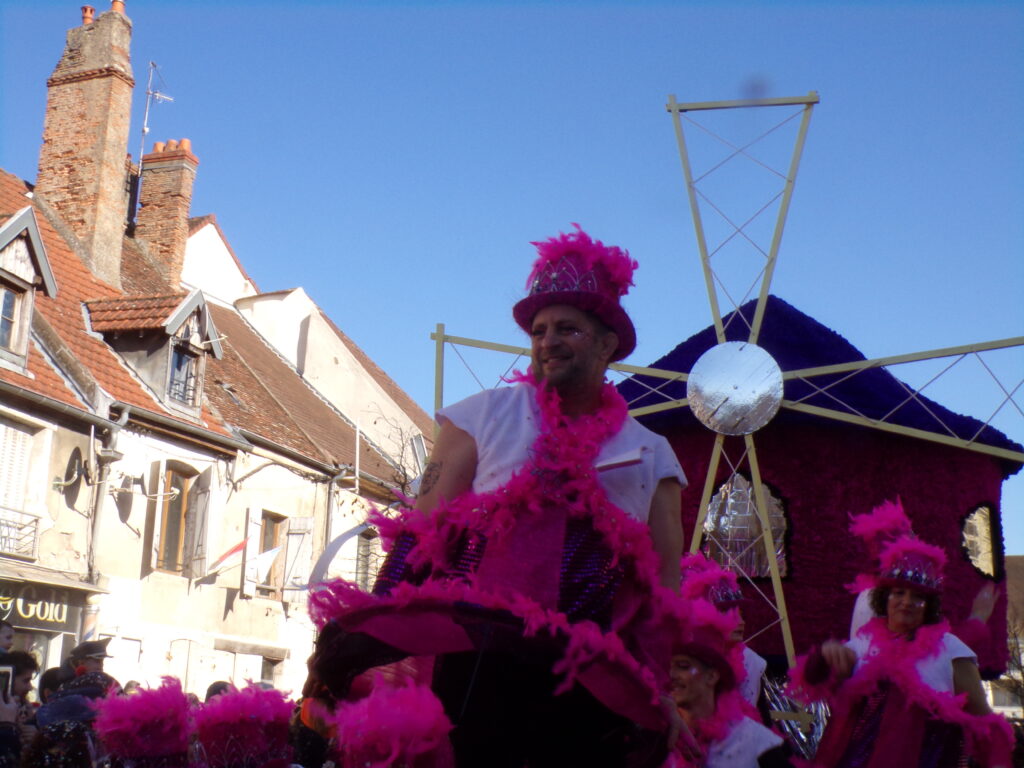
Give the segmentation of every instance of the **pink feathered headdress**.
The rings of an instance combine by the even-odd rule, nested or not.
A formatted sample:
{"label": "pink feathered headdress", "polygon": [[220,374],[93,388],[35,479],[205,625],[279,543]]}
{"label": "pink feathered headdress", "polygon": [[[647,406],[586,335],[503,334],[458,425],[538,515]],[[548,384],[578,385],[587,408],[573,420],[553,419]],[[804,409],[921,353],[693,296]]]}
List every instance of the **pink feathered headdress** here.
{"label": "pink feathered headdress", "polygon": [[737,576],[733,571],[725,569],[721,565],[702,554],[686,554],[681,560],[681,581],[680,594],[683,598],[708,600],[721,610],[733,607],[746,600],[739,586]]}
{"label": "pink feathered headdress", "polygon": [[616,361],[625,358],[636,346],[636,333],[631,320],[619,302],[632,284],[633,271],[639,266],[625,250],[594,240],[575,223],[576,231],[533,244],[539,255],[534,264],[527,283],[529,295],[514,306],[513,315],[518,325],[529,334],[535,314],[544,307],[559,304],[569,305],[593,314],[617,334],[619,344],[611,360]]}
{"label": "pink feathered headdress", "polygon": [[192,726],[189,713],[189,703],[178,679],[166,676],[158,689],[142,689],[133,696],[113,696],[96,701],[97,716],[94,727],[107,751],[116,758],[144,763],[149,759],[163,758],[161,765],[169,764],[166,758],[180,756],[182,765],[186,764]]}
{"label": "pink feathered headdress", "polygon": [[900,587],[908,587],[925,593],[937,593],[941,588],[943,577],[943,569],[947,560],[946,554],[941,548],[927,544],[909,536],[903,536],[885,547],[880,558],[881,567],[878,582],[879,586]]}
{"label": "pink feathered headdress", "polygon": [[356,702],[339,704],[333,719],[341,764],[345,768],[382,768],[399,764],[411,764],[415,758],[437,749],[442,745],[452,727],[439,700],[428,688],[410,683],[399,687],[389,687],[379,677],[370,696]]}
{"label": "pink feathered headdress", "polygon": [[246,688],[230,690],[211,699],[197,709],[194,716],[198,736],[208,768],[256,768],[275,761],[290,761],[292,752],[289,742],[289,724],[293,706],[282,692],[272,689],[266,690],[251,682]]}
{"label": "pink feathered headdress", "polygon": [[851,534],[861,539],[866,543],[870,543],[887,540],[892,540],[912,532],[911,522],[905,513],[901,500],[897,497],[896,501],[884,501],[870,512],[852,517],[849,529]]}

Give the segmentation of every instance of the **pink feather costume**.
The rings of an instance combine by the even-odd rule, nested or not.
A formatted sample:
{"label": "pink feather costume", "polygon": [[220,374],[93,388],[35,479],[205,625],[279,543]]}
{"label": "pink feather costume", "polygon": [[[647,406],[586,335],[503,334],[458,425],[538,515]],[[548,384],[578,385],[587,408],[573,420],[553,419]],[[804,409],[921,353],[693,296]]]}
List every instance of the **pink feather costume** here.
{"label": "pink feather costume", "polygon": [[[535,386],[542,422],[528,462],[503,486],[492,492],[463,494],[428,515],[409,509],[399,521],[377,520],[383,535],[393,541],[391,560],[382,570],[375,595],[367,595],[345,581],[332,582],[310,594],[310,614],[318,627],[367,634],[399,652],[389,658],[386,652],[378,654],[378,661],[390,661],[405,655],[430,655],[474,650],[485,632],[489,648],[559,650],[561,657],[553,672],[564,676],[561,691],[578,682],[608,708],[651,730],[663,730],[668,724],[658,695],[666,689],[671,626],[677,626],[686,605],[656,582],[658,562],[647,527],[612,504],[597,479],[594,461],[603,443],[620,429],[626,417],[626,405],[612,385],[605,385],[601,409],[571,421],[562,415],[557,393],[522,376],[519,380]],[[566,605],[559,594],[572,576],[564,567],[565,530],[575,521],[588,521],[610,555],[594,578],[603,589],[604,616],[576,612],[576,603]],[[323,659],[322,671],[339,662],[336,654]]]}

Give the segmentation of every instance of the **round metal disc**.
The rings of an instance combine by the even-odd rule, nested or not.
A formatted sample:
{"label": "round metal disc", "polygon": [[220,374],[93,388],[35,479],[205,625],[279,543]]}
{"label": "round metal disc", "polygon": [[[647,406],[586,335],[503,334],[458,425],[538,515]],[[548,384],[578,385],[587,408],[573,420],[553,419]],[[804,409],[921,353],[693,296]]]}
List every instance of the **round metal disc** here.
{"label": "round metal disc", "polygon": [[780,408],[783,391],[782,373],[777,363],[762,347],[746,342],[725,342],[706,351],[694,365],[687,379],[687,397],[689,406],[697,418],[707,427],[718,433],[728,435],[742,435],[754,432],[770,422]]}

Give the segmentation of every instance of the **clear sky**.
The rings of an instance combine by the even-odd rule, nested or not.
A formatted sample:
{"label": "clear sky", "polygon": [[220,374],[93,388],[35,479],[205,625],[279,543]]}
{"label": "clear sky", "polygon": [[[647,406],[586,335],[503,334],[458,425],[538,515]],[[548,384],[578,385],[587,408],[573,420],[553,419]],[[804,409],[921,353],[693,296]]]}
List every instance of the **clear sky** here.
{"label": "clear sky", "polygon": [[[579,222],[597,238],[627,247],[640,263],[636,287],[626,301],[641,337],[632,364],[648,364],[711,321],[671,121],[664,107],[669,93],[684,102],[819,93],[772,291],[848,339],[869,358],[1024,335],[1024,4],[1017,2],[444,2],[128,2],[136,85],[131,152],[137,156],[148,60],[160,65],[159,89],[175,98],[152,109],[147,152],[155,140],[189,137],[201,162],[191,212],[213,213],[261,291],[301,287],[429,412],[433,399],[433,327],[442,321],[450,334],[514,344],[525,342],[509,316],[511,304],[521,296],[535,241]],[[0,7],[0,166],[31,181],[35,176],[47,78],[62,52],[64,30],[80,23],[79,1],[7,0]],[[925,392],[954,411],[988,419],[1003,397],[978,360],[967,359]],[[1006,483],[1003,504],[1008,553],[1024,554],[1024,476]],[[1024,378],[1024,349],[984,357],[1009,389]],[[449,352],[446,401],[471,393],[477,384]],[[477,375],[490,386],[510,361],[466,353]],[[1024,443],[1024,418],[1018,408],[1004,407],[992,423]],[[925,383],[943,366],[928,363],[893,371],[916,386]]]}

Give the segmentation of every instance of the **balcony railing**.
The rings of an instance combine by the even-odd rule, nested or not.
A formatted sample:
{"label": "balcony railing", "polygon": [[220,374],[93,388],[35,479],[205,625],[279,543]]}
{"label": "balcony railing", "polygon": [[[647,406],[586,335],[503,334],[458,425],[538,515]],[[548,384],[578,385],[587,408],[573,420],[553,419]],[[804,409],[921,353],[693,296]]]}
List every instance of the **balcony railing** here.
{"label": "balcony railing", "polygon": [[36,516],[11,508],[0,506],[0,555],[12,556],[29,559],[36,559],[37,553],[39,526],[39,520]]}

